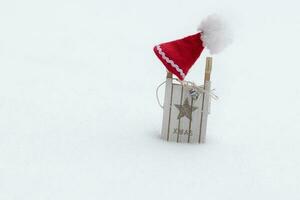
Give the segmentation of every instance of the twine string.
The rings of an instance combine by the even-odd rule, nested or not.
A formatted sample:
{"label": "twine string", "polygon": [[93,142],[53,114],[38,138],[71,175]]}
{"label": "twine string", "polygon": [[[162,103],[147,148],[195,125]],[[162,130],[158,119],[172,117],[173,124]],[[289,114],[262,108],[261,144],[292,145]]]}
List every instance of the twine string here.
{"label": "twine string", "polygon": [[[183,80],[183,81],[180,80],[176,78],[172,78],[172,80],[174,80],[180,83],[185,88],[189,89],[193,89],[197,90],[197,92],[201,93],[205,93],[209,95],[212,99],[217,100],[219,99],[217,95],[213,92],[215,92],[215,89],[210,90],[204,89],[204,86],[197,86],[194,82],[188,81]],[[159,106],[163,109],[164,107],[161,103],[161,102],[158,95],[159,90],[163,84],[164,85],[167,82],[165,81],[164,81],[158,85],[156,89],[156,98]]]}

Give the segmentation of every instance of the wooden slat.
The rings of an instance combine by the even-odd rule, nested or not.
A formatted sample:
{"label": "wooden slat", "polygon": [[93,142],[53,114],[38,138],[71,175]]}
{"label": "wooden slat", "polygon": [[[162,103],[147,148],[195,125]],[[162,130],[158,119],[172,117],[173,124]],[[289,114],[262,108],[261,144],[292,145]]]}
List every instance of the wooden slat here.
{"label": "wooden slat", "polygon": [[[206,141],[206,135],[207,123],[209,107],[209,97],[210,99],[209,95],[205,94],[207,95],[204,95],[203,109],[202,116],[201,130],[200,134],[201,132],[199,143],[205,143]],[[206,81],[205,86],[206,89],[209,90],[210,90],[210,82],[208,81]]]}
{"label": "wooden slat", "polygon": [[171,108],[170,106],[172,102],[172,89],[173,91],[172,84],[172,74],[168,72],[167,75],[165,91],[164,102],[163,118],[162,125],[162,129],[161,136],[163,139],[168,140],[169,134],[169,124],[171,112]]}
{"label": "wooden slat", "polygon": [[[207,119],[209,102],[209,98],[210,98],[208,94],[204,94],[202,100],[202,111],[201,116],[200,131],[198,143],[205,143],[206,139],[206,133]],[[212,57],[207,57],[206,60],[205,74],[204,81],[204,89],[208,91],[210,91],[210,78],[212,67]]]}
{"label": "wooden slat", "polygon": [[[183,143],[187,143],[188,141],[189,130],[190,120],[185,116],[180,119],[180,134],[178,135],[177,142]],[[186,98],[187,100],[188,98],[189,105],[191,105],[191,95],[190,97],[188,88],[183,87],[182,100],[181,102],[182,106]]]}
{"label": "wooden slat", "polygon": [[170,126],[169,141],[173,141],[177,142],[178,135],[180,130],[180,120],[177,119],[179,112],[179,111],[175,106],[175,104],[181,105],[182,103],[182,90],[183,86],[179,84],[173,84],[173,91],[172,100],[171,111]]}
{"label": "wooden slat", "polygon": [[193,101],[193,106],[198,108],[197,110],[193,112],[192,117],[191,129],[191,133],[192,133],[189,139],[189,143],[198,143],[199,139],[200,129],[200,125],[202,117],[202,111],[201,113],[202,105],[203,95],[201,92],[198,98],[198,99]]}

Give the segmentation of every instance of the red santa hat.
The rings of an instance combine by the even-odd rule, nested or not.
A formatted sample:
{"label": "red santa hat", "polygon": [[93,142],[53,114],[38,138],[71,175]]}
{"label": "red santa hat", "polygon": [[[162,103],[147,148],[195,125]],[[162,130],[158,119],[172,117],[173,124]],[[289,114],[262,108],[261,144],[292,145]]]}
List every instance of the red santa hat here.
{"label": "red santa hat", "polygon": [[198,33],[185,37],[181,39],[157,45],[154,48],[154,52],[164,65],[168,71],[177,76],[180,80],[184,80],[185,77],[192,66],[196,61],[198,59],[204,48],[207,48],[210,52],[212,54],[218,53],[224,49],[231,41],[231,39],[228,34],[228,31],[225,27],[222,19],[215,15],[211,15],[204,19],[198,28]]}

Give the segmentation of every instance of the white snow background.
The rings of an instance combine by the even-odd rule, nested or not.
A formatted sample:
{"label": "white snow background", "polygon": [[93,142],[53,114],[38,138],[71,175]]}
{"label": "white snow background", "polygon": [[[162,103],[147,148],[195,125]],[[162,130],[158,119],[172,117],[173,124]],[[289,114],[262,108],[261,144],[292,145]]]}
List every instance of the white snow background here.
{"label": "white snow background", "polygon": [[[300,68],[299,52],[300,44],[300,3],[296,0],[211,1],[189,0],[154,0],[150,1],[122,0],[55,0],[49,1],[27,0],[0,0],[0,200],[112,200],[159,199],[185,200],[189,199],[222,200],[280,200],[284,199],[299,200],[300,176]],[[220,99],[213,102],[208,124],[207,143],[202,145],[168,143],[159,139],[163,112],[156,102],[155,87],[165,79],[165,69],[152,51],[154,45],[193,34],[201,20],[211,13],[217,13],[226,17],[234,32],[234,43],[219,55],[214,56],[212,76],[213,86]],[[209,55],[206,50],[186,78],[202,84],[205,57]]]}

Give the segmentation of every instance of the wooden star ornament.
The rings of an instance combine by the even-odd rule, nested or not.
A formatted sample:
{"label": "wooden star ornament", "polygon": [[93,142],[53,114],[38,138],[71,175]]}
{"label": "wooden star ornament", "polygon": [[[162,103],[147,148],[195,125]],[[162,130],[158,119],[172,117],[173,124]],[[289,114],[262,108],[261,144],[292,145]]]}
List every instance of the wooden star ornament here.
{"label": "wooden star ornament", "polygon": [[188,98],[187,97],[184,101],[183,105],[181,105],[175,104],[175,106],[179,111],[179,115],[178,113],[177,119],[180,119],[185,116],[186,117],[190,120],[191,120],[192,116],[192,112],[196,110],[197,108],[198,110],[198,107],[194,107],[190,105],[189,104]]}

